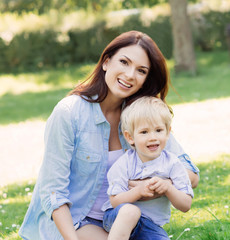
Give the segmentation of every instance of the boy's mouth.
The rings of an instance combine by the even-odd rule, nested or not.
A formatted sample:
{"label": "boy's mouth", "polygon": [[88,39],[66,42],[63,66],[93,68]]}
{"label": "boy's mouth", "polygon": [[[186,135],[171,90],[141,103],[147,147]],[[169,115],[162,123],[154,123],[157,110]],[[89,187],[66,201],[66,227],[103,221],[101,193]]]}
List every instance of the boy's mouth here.
{"label": "boy's mouth", "polygon": [[154,151],[158,149],[159,145],[160,144],[152,144],[147,146],[150,151]]}

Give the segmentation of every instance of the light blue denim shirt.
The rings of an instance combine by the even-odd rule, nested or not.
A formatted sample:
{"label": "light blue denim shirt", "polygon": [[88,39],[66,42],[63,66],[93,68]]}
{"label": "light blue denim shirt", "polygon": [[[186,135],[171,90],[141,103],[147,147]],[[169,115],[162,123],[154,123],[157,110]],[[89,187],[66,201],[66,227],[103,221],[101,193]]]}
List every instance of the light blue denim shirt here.
{"label": "light blue denim shirt", "polygon": [[[55,240],[63,239],[52,219],[52,212],[61,206],[65,203],[69,205],[74,224],[84,219],[92,207],[96,199],[104,179],[107,173],[107,165],[110,129],[110,125],[103,115],[99,103],[90,103],[75,95],[71,95],[63,99],[57,104],[47,122],[45,133],[45,150],[43,163],[35,187],[30,205],[19,232],[20,236],[24,239],[35,240]],[[168,142],[167,149],[175,153],[182,161],[186,168],[198,173],[199,171],[172,136],[171,136]],[[122,134],[119,125],[119,137],[124,153],[129,147]]]}

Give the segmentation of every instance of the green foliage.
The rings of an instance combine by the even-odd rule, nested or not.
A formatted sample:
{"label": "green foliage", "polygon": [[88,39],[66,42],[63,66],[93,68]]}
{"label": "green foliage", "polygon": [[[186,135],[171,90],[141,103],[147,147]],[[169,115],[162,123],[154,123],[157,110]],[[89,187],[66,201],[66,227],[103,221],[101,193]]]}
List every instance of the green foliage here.
{"label": "green foliage", "polygon": [[42,31],[37,31],[17,33],[9,44],[4,43],[0,37],[0,47],[4,56],[0,61],[0,72],[6,72],[32,70],[53,67],[62,66],[90,61],[97,62],[105,46],[115,37],[124,31],[137,30],[147,33],[154,39],[165,56],[169,59],[172,55],[172,47],[171,26],[169,17],[160,16],[153,21],[149,21],[148,26],[142,22],[140,13],[125,18],[122,25],[107,27],[107,23],[103,18],[98,20],[91,26],[86,29],[71,29],[66,33],[62,33],[55,30],[49,29]]}
{"label": "green foliage", "polygon": [[[44,66],[56,66],[64,61],[65,61],[66,52],[61,43],[59,43],[57,39],[59,34],[51,30],[48,30],[43,32],[23,32],[15,36],[8,46],[6,46],[5,53],[5,59],[6,63],[3,66],[7,65],[8,71],[12,71],[14,69],[25,70],[31,70],[43,67]],[[4,70],[1,65],[0,68],[3,72]]]}
{"label": "green foliage", "polygon": [[193,27],[195,46],[203,51],[209,51],[215,49],[227,49],[226,32],[226,28],[230,23],[230,12],[229,12],[210,11],[198,16],[194,16],[191,18]]}
{"label": "green foliage", "polygon": [[[109,13],[101,12],[101,14],[90,13],[74,12],[74,20],[71,18],[72,14],[57,13],[56,11],[50,12],[45,15],[39,16],[31,14],[29,15],[23,14],[21,18],[15,15],[3,16],[1,19],[6,27],[0,26],[0,44],[0,72],[13,72],[32,71],[38,69],[47,69],[51,67],[57,67],[91,61],[96,62],[105,46],[116,36],[125,31],[134,30],[138,30],[146,33],[153,38],[167,59],[172,58],[172,34],[171,23],[169,13],[169,5],[160,5],[160,8],[146,9],[132,9]],[[209,51],[218,49],[227,50],[226,31],[226,27],[230,22],[230,12],[209,11],[204,13],[198,12],[191,14],[191,18],[194,40],[196,49],[204,51]],[[12,40],[7,40],[3,33],[9,34],[7,27],[8,24],[13,25],[17,22],[16,27],[23,29],[12,34]],[[74,8],[74,4],[81,4],[74,1],[66,2]],[[132,1],[142,5],[146,1]],[[97,0],[93,4],[98,4],[103,0]],[[148,3],[154,4],[155,0]],[[30,1],[25,1],[28,5]],[[111,4],[116,2],[112,0]],[[67,27],[70,23],[71,27]],[[18,20],[21,20],[19,25]],[[34,25],[34,28],[30,27]]]}
{"label": "green foliage", "polygon": [[[121,0],[109,0],[111,1],[104,0],[67,0],[69,1],[61,0],[21,0],[1,0],[0,5],[0,12],[15,12],[20,14],[24,12],[36,11],[39,15],[47,12],[51,9],[58,9],[61,11],[68,11],[74,9],[72,8],[79,9],[83,9],[89,11],[93,11],[95,12],[102,11],[102,9],[111,10],[117,10],[135,8],[139,8],[144,6],[147,7],[151,7],[155,5],[168,2],[168,0],[131,0],[127,1]],[[188,2],[196,2],[199,0],[188,0]]]}

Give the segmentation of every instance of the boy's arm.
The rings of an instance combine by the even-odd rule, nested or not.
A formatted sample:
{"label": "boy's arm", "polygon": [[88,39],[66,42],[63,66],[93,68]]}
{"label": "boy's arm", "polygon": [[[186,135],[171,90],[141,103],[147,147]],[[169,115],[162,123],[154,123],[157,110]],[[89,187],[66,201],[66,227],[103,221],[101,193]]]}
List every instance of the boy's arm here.
{"label": "boy's arm", "polygon": [[183,212],[186,212],[190,210],[192,202],[192,197],[189,195],[177,189],[172,185],[171,185],[168,190],[165,194],[166,196],[170,201],[175,208]]}
{"label": "boy's arm", "polygon": [[153,197],[153,191],[149,189],[149,182],[147,181],[143,181],[135,187],[125,192],[122,192],[116,195],[114,195],[110,196],[110,200],[111,204],[113,207],[114,208],[119,205],[123,203],[133,203],[140,199],[144,197]]}
{"label": "boy's arm", "polygon": [[169,200],[175,208],[183,212],[187,212],[191,207],[192,199],[192,197],[184,192],[177,189],[170,183],[158,177],[154,177],[150,179],[150,183],[151,183],[150,189],[158,193],[159,194],[164,194]]}

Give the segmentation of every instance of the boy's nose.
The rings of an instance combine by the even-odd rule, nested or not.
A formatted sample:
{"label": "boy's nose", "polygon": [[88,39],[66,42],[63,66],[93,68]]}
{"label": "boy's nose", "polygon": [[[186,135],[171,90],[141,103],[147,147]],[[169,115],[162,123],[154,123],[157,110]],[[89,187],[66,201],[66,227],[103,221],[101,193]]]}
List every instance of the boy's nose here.
{"label": "boy's nose", "polygon": [[153,132],[152,132],[148,135],[150,136],[150,140],[155,140],[156,138],[156,134]]}

